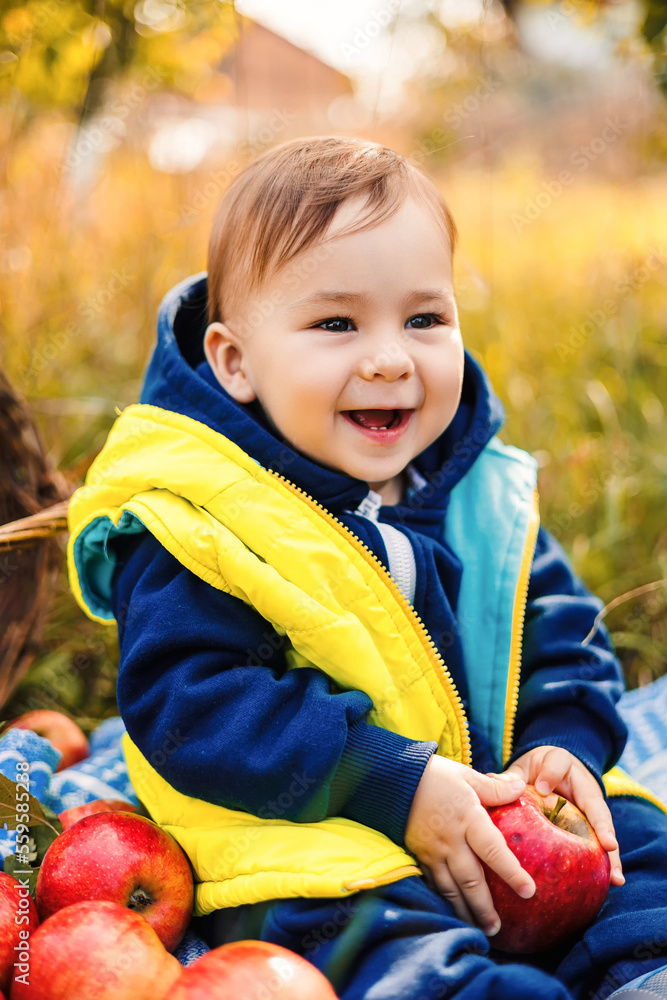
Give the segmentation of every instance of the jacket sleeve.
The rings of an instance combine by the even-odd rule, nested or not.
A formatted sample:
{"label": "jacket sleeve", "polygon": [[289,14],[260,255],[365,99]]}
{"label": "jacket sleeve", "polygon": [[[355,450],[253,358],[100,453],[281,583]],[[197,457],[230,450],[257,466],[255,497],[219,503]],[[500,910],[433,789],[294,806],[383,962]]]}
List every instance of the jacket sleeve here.
{"label": "jacket sleeve", "polygon": [[624,688],[623,674],[605,627],[600,624],[588,645],[582,644],[603,605],[574,573],[562,548],[546,530],[541,527],[538,536],[529,585],[522,662],[522,677],[515,728],[514,748],[510,761],[538,746],[553,745],[567,749],[584,763],[601,783],[601,775],[614,764],[623,750],[627,730],[615,706]]}
{"label": "jacket sleeve", "polygon": [[113,596],[120,646],[118,705],[130,737],[161,776],[182,793],[264,817],[312,823],[333,814],[345,816],[384,832],[400,844],[416,787],[437,744],[412,741],[364,721],[372,700],[362,691],[332,691],[327,675],[314,668],[285,669],[285,640],[251,607],[231,595],[218,591],[181,566],[149,533],[130,539],[119,549]]}

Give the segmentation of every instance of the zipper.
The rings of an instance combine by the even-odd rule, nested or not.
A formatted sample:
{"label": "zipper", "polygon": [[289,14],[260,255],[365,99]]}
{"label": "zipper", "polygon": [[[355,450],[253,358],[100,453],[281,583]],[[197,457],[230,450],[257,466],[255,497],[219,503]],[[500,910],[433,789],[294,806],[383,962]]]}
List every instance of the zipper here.
{"label": "zipper", "polygon": [[504,765],[511,755],[515,720],[519,695],[522,652],[522,644],[530,574],[540,521],[539,515],[538,492],[534,491],[532,509],[529,520],[512,613],[512,637],[510,647],[508,676],[505,707],[505,718],[502,753]]}
{"label": "zipper", "polygon": [[462,748],[462,762],[470,767],[472,760],[471,744],[467,720],[461,698],[445,663],[421,619],[378,557],[339,520],[317,501],[303,490],[281,474],[268,469],[266,471],[290,491],[304,501],[343,536],[378,574],[389,589],[418,634],[427,655],[436,672],[451,703],[459,726]]}
{"label": "zipper", "polygon": [[416,567],[413,549],[409,539],[398,529],[391,525],[377,521],[376,524],[385,544],[390,573],[400,590],[412,605],[414,598],[416,583]]}
{"label": "zipper", "polygon": [[379,521],[379,514],[382,503],[381,495],[370,489],[368,494],[354,511],[345,512],[359,515],[373,521],[381,535],[385,546],[389,572],[399,588],[412,605],[416,587],[416,566],[413,549],[409,539],[398,529],[391,525]]}

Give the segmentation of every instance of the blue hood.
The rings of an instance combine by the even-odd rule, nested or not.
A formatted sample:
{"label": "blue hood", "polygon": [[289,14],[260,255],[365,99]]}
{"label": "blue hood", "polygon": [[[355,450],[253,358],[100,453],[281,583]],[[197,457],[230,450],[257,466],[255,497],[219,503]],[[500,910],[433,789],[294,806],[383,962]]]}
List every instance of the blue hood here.
{"label": "blue hood", "polygon": [[[356,508],[368,493],[368,484],[322,465],[301,453],[284,440],[277,461],[275,433],[268,426],[259,408],[237,402],[218,383],[203,353],[203,338],[208,323],[206,273],[202,272],[179,283],[164,298],[159,309],[157,342],[145,376],[140,402],[185,414],[209,426],[231,439],[262,465],[286,476],[334,513]],[[407,500],[393,507],[391,520],[421,522],[423,531],[432,520],[434,526],[439,525],[451,490],[472,465],[484,447],[502,425],[504,412],[483,371],[466,351],[462,398],[454,420],[443,434],[413,461],[413,465],[428,483],[419,489],[410,490]]]}

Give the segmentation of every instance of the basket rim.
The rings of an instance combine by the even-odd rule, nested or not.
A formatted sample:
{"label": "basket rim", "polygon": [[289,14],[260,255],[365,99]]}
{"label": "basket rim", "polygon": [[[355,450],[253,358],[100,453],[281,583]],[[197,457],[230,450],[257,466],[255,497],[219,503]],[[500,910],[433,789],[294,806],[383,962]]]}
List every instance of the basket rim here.
{"label": "basket rim", "polygon": [[33,544],[41,540],[57,536],[67,530],[67,515],[69,504],[69,498],[46,507],[34,514],[0,525],[0,551]]}

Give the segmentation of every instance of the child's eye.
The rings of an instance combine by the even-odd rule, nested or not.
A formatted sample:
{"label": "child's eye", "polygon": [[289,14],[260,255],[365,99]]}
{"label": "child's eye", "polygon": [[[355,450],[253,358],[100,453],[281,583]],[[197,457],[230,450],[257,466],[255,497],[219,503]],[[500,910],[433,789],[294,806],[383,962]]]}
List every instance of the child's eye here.
{"label": "child's eye", "polygon": [[434,314],[419,314],[412,317],[407,321],[406,326],[410,326],[415,329],[429,329],[434,326],[443,324],[443,320]]}
{"label": "child's eye", "polygon": [[317,328],[321,328],[326,330],[329,332],[347,332],[353,327],[349,317],[339,316],[337,317],[333,317],[316,324]]}

